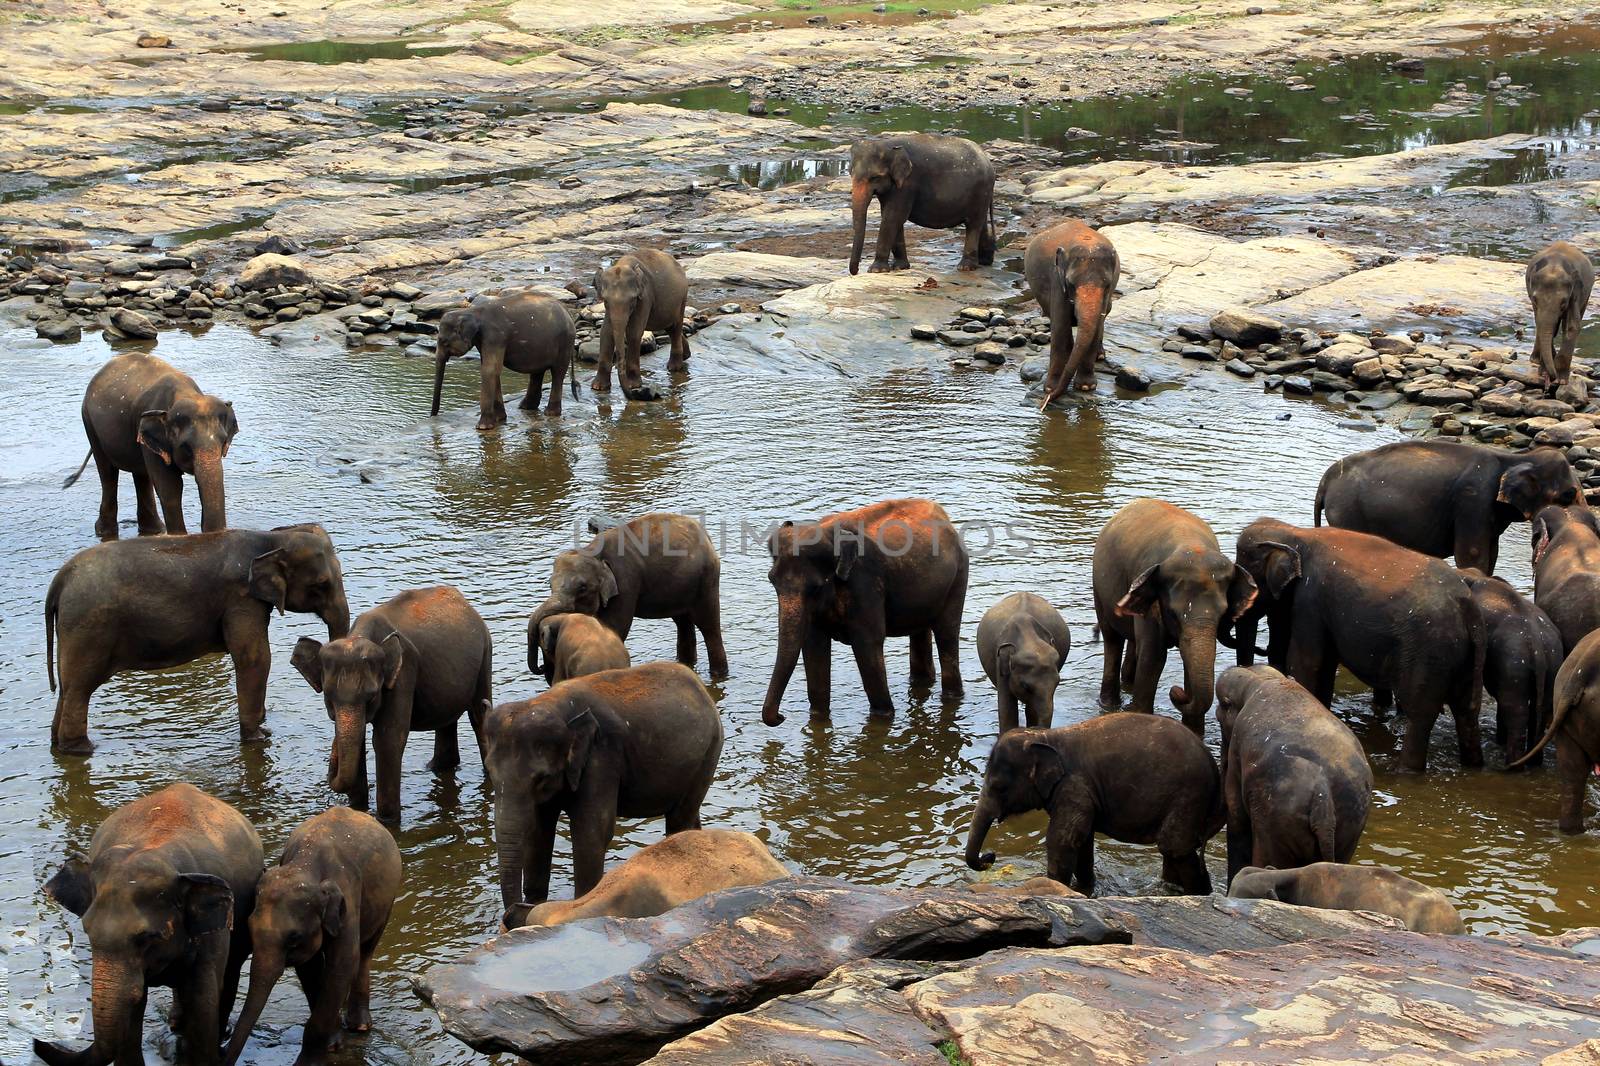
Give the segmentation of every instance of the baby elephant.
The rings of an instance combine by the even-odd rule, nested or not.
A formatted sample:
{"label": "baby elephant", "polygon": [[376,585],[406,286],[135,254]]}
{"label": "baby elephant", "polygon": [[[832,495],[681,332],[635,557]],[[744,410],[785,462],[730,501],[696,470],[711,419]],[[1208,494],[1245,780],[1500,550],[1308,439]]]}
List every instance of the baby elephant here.
{"label": "baby elephant", "polygon": [[1546,393],[1552,394],[1568,383],[1575,346],[1595,280],[1595,271],[1587,253],[1567,241],[1556,241],[1536,254],[1528,265],[1525,276],[1526,288],[1534,311],[1536,334],[1533,357],[1539,366]]}
{"label": "baby elephant", "polygon": [[609,871],[591,891],[572,901],[517,904],[508,910],[504,924],[508,929],[523,926],[553,926],[590,917],[642,918],[657,915],[713,892],[734,887],[760,884],[791,876],[790,871],[776,860],[761,839],[747,832],[701,829],[679,832],[646,847],[619,866]]}
{"label": "baby elephant", "polygon": [[1094,836],[1098,831],[1124,843],[1155,844],[1163,858],[1163,879],[1179,886],[1187,894],[1209,895],[1212,886],[1202,855],[1203,846],[1225,822],[1217,767],[1203,741],[1177,720],[1134,712],[1115,712],[1069,727],[1046,730],[1018,729],[1002,734],[992,750],[966,846],[966,864],[974,870],[987,869],[996,857],[980,850],[991,824],[1013,814],[1036,809],[1048,809],[1047,870],[1050,877],[1092,896],[1095,880],[1093,857]]}
{"label": "baby elephant", "polygon": [[326,1063],[329,1050],[338,1046],[339,1014],[342,1008],[344,1029],[363,1033],[372,1025],[369,1011],[371,959],[386,926],[402,880],[402,857],[390,832],[370,816],[336,806],[306,821],[290,835],[278,864],[262,875],[249,925],[254,954],[248,995],[226,1051],[225,1066],[232,1066],[238,1060],[274,986],[288,966],[295,967],[311,1011],[295,1066]]}
{"label": "baby elephant", "polygon": [[468,307],[447,311],[440,320],[436,348],[436,363],[431,415],[438,416],[445,364],[476,346],[480,352],[480,416],[476,429],[487,430],[508,420],[500,386],[504,368],[531,375],[527,392],[519,406],[526,411],[538,408],[546,373],[551,376],[551,392],[545,413],[559,416],[562,412],[561,378],[570,373],[571,391],[577,397],[574,320],[558,300],[541,294],[522,292],[497,298],[479,297]]}
{"label": "baby elephant", "polygon": [[613,362],[620,361],[620,380],[625,395],[632,399],[650,398],[642,384],[639,366],[643,333],[647,330],[671,335],[671,354],[666,368],[670,372],[686,371],[689,354],[684,325],[688,280],[682,268],[671,255],[655,249],[641,248],[621,256],[612,266],[598,270],[593,284],[605,306],[598,366],[591,388],[598,392],[609,392]]}
{"label": "baby elephant", "polygon": [[1581,833],[1584,827],[1583,806],[1591,767],[1600,766],[1600,629],[1582,638],[1565,659],[1555,676],[1553,716],[1546,732],[1521,759],[1507,764],[1509,770],[1532,760],[1554,738],[1556,745],[1556,766],[1562,792],[1559,828],[1564,833]]}
{"label": "baby elephant", "polygon": [[1060,673],[1071,646],[1070,632],[1063,618],[1047,601],[1032,593],[1020,592],[1007,595],[985,614],[977,629],[977,650],[983,669],[997,690],[1001,733],[1018,727],[1018,703],[1023,706],[1029,727],[1050,728],[1053,720],[1053,699]]}
{"label": "baby elephant", "polygon": [[490,634],[483,620],[455,587],[441,586],[404,592],[359,616],[347,637],[323,644],[311,638],[300,638],[290,660],[324,701],[336,731],[327,774],[330,789],[348,796],[354,809],[367,810],[366,728],[371,725],[377,765],[377,816],[390,823],[400,820],[401,760],[410,732],[433,731],[434,753],[428,767],[439,774],[458,767],[457,721],[466,710],[481,748],[482,709],[492,698]]}
{"label": "baby elephant", "polygon": [[1295,869],[1265,869],[1253,866],[1242,869],[1232,882],[1229,894],[1232,898],[1274,900],[1296,906],[1381,913],[1400,919],[1409,930],[1422,933],[1463,934],[1466,928],[1452,903],[1444,894],[1384,867],[1319,862]]}
{"label": "baby elephant", "polygon": [[1229,879],[1247,865],[1287,868],[1318,861],[1347,863],[1353,854],[1367,820],[1374,779],[1362,748],[1355,735],[1308,691],[1269,665],[1230,668],[1219,677],[1217,691],[1227,822]]}
{"label": "baby elephant", "polygon": [[1465,568],[1461,570],[1488,629],[1483,687],[1496,701],[1497,740],[1504,748],[1507,763],[1518,762],[1541,732],[1551,713],[1555,678],[1565,654],[1561,634],[1546,613],[1501,578],[1485,576],[1480,570]]}
{"label": "baby elephant", "polygon": [[530,672],[541,673],[549,684],[606,670],[631,667],[631,658],[621,638],[607,625],[591,615],[569,612],[547,616],[530,625],[528,657]]}

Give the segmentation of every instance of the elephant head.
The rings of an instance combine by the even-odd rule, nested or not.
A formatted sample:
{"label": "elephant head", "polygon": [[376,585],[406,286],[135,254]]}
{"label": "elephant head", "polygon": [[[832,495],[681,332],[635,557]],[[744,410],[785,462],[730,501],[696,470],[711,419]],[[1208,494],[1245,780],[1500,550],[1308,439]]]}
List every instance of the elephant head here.
{"label": "elephant head", "polygon": [[767,539],[772,562],[768,577],[777,594],[779,610],[778,650],[763,707],[763,721],[768,725],[780,725],[784,719],[780,711],[783,695],[813,626],[823,619],[841,620],[846,602],[864,601],[879,569],[864,529],[839,524],[785,522]]}
{"label": "elephant head", "polygon": [[365,740],[367,728],[382,707],[385,692],[394,688],[406,663],[417,664],[420,658],[414,645],[398,632],[392,632],[378,643],[362,635],[349,636],[323,644],[310,637],[299,638],[290,661],[315,691],[323,695],[327,712],[336,729],[328,768],[328,786],[333,791],[349,795],[355,790],[365,764]]}
{"label": "elephant head", "polygon": [[270,604],[282,614],[288,611],[315,614],[326,623],[331,640],[343,637],[349,632],[350,620],[339,561],[327,533],[317,524],[305,524],[278,528],[271,531],[275,546],[251,560],[248,575],[248,592],[254,598]]}
{"label": "elephant head", "polygon": [[1138,575],[1114,609],[1125,617],[1147,617],[1157,622],[1170,643],[1177,645],[1184,667],[1184,685],[1173,687],[1168,695],[1187,726],[1198,734],[1203,732],[1204,718],[1212,703],[1217,638],[1250,609],[1257,599],[1257,584],[1251,574],[1216,551],[1184,548]]}
{"label": "elephant head", "polygon": [[1233,898],[1281,901],[1280,888],[1288,877],[1296,876],[1296,871],[1282,871],[1269,868],[1246,866],[1238,871],[1229,884],[1228,895]]}
{"label": "elephant head", "polygon": [[239,429],[231,403],[206,394],[190,392],[177,395],[167,409],[144,411],[139,418],[137,441],[163,463],[194,478],[201,501],[203,532],[213,532],[227,528],[222,461]]}
{"label": "elephant head", "polygon": [[994,853],[981,851],[990,826],[1013,814],[1047,807],[1056,789],[1068,772],[1066,758],[1044,730],[1024,728],[1008,731],[997,740],[990,754],[977,807],[972,817],[965,853],[966,864],[973,870],[987,869],[995,860]]}
{"label": "elephant head", "polygon": [[1496,504],[1511,508],[1519,520],[1530,520],[1545,506],[1568,507],[1581,499],[1581,487],[1573,467],[1562,451],[1549,447],[1540,447],[1518,455],[1506,465],[1498,483]]}
{"label": "elephant head", "polygon": [[600,735],[599,723],[592,712],[576,705],[584,680],[568,681],[525,703],[501,705],[490,710],[483,727],[486,771],[495,793],[495,833],[503,906],[509,908],[523,899],[522,875],[531,827],[529,819],[535,808],[579,787]]}
{"label": "elephant head", "polygon": [[74,1053],[57,1045],[35,1040],[34,1053],[53,1066],[108,1066],[129,1046],[140,1042],[148,974],[160,973],[191,959],[199,939],[231,929],[234,896],[226,882],[212,874],[181,871],[161,856],[120,844],[97,856],[92,867],[81,858],[70,859],[44,887],[45,893],[82,919],[92,951],[92,984],[93,1044]]}
{"label": "elephant head", "polygon": [[903,144],[887,139],[872,139],[855,142],[852,146],[850,170],[852,178],[852,220],[853,232],[849,271],[853,275],[858,273],[864,241],[868,206],[873,198],[881,198],[906,185],[913,175],[914,166]]}
{"label": "elephant head", "polygon": [[322,951],[325,942],[340,937],[347,912],[344,894],[332,881],[314,879],[298,867],[279,866],[268,869],[258,884],[256,902],[249,919],[252,948],[251,975],[246,1001],[235,1025],[223,1059],[224,1066],[233,1066],[241,1055],[275,985],[288,967],[304,965]]}
{"label": "elephant head", "polygon": [[1279,671],[1268,664],[1248,666],[1236,666],[1223,671],[1216,681],[1217,716],[1224,758],[1230,741],[1231,733],[1239,711],[1262,684],[1275,681],[1282,682],[1288,679]]}
{"label": "elephant head", "polygon": [[[644,267],[632,256],[624,255],[614,263],[597,271],[594,278],[594,289],[605,307],[605,320],[603,328],[611,331],[612,341],[618,358],[628,350],[627,343],[634,320],[648,317],[647,299],[652,291],[651,281]],[[648,322],[640,320],[637,332],[642,332]]]}
{"label": "elephant head", "polygon": [[1060,656],[1055,646],[1035,621],[1028,619],[1021,622],[995,649],[997,678],[1024,709],[1027,720],[1049,728],[1053,720],[1053,698],[1060,681]]}
{"label": "elephant head", "polygon": [[448,310],[440,319],[436,341],[435,357],[436,361],[431,414],[437,416],[439,410],[445,364],[450,360],[464,355],[478,344],[481,327],[478,311],[473,307]]}
{"label": "elephant head", "polygon": [[550,594],[534,611],[530,617],[528,631],[530,672],[541,673],[535,651],[542,646],[540,638],[541,627],[545,619],[555,614],[576,613],[595,615],[618,594],[619,588],[615,573],[605,559],[589,549],[571,549],[558,554],[553,562]]}

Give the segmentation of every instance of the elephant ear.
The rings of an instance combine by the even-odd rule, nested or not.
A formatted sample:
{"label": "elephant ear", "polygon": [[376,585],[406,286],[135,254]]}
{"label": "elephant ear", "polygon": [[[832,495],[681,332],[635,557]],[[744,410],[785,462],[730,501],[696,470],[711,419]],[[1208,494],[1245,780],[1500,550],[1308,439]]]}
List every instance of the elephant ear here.
{"label": "elephant ear", "polygon": [[42,886],[44,894],[75,915],[82,917],[93,900],[94,891],[88,862],[80,856],[71,856],[64,862],[63,867]]}
{"label": "elephant ear", "polygon": [[911,160],[903,147],[897,145],[891,151],[889,170],[890,177],[896,187],[903,187],[910,180],[914,168]]}
{"label": "elephant ear", "polygon": [[167,410],[149,410],[140,415],[136,439],[138,443],[158,456],[163,464],[171,465],[173,448],[170,435]]}
{"label": "elephant ear", "polygon": [[321,924],[326,937],[336,939],[341,935],[346,914],[346,901],[343,893],[335,883],[330,880],[324,880],[318,885],[321,898]]}
{"label": "elephant ear", "polygon": [[320,659],[320,653],[323,646],[321,642],[309,637],[302,637],[297,642],[291,655],[290,664],[302,675],[313,690],[320,694],[323,690],[323,677]]}
{"label": "elephant ear", "polygon": [[224,400],[225,412],[223,420],[224,426],[224,434],[221,449],[221,456],[226,458],[232,440],[237,436],[239,429],[232,402]]}
{"label": "elephant ear", "polygon": [[598,731],[598,724],[592,712],[586,710],[568,722],[570,736],[565,773],[567,790],[576,791],[592,752],[593,743]]}
{"label": "elephant ear", "polygon": [[232,928],[233,893],[227,883],[216,875],[204,873],[186,873],[178,875],[178,885],[183,899],[185,928],[190,935],[200,935]]}
{"label": "elephant ear", "polygon": [[248,581],[249,592],[252,597],[275,606],[281,616],[285,613],[288,569],[287,558],[282,548],[275,548],[251,560]]}
{"label": "elephant ear", "polygon": [[1030,757],[1029,774],[1038,791],[1039,796],[1047,801],[1067,772],[1065,763],[1059,750],[1053,745],[1042,739],[1033,739],[1028,742],[1026,750]]}
{"label": "elephant ear", "polygon": [[383,685],[384,689],[393,689],[398,681],[401,670],[409,654],[415,652],[415,648],[398,632],[392,632],[381,642],[380,646],[384,654]]}
{"label": "elephant ear", "polygon": [[1274,598],[1281,597],[1288,588],[1302,576],[1300,551],[1289,545],[1277,542],[1263,542],[1264,555],[1262,567],[1267,589]]}
{"label": "elephant ear", "polygon": [[997,671],[1002,675],[1010,673],[1014,653],[1017,646],[1011,642],[1004,642],[997,647]]}
{"label": "elephant ear", "polygon": [[614,572],[607,562],[601,561],[600,566],[600,601],[602,606],[607,603],[618,594],[619,589]]}
{"label": "elephant ear", "polygon": [[548,683],[552,680],[554,671],[554,656],[560,637],[561,623],[556,620],[556,615],[540,621],[537,642],[543,658],[542,673]]}
{"label": "elephant ear", "polygon": [[1235,564],[1228,590],[1228,621],[1238,621],[1247,612],[1257,599],[1259,590],[1255,580],[1245,568]]}
{"label": "elephant ear", "polygon": [[1136,577],[1127,592],[1118,602],[1115,607],[1115,614],[1126,617],[1154,616],[1159,608],[1160,584],[1160,568],[1158,564],[1148,568]]}
{"label": "elephant ear", "polygon": [[1496,501],[1510,506],[1526,517],[1530,517],[1543,502],[1537,476],[1531,464],[1523,463],[1511,467],[1502,476],[1498,485]]}
{"label": "elephant ear", "polygon": [[835,561],[834,576],[838,581],[847,581],[861,555],[861,535],[859,531],[849,530],[842,530],[843,535],[839,539],[833,553]]}
{"label": "elephant ear", "polygon": [[1054,267],[1055,281],[1058,287],[1064,290],[1068,287],[1069,267],[1069,262],[1065,246],[1057,246],[1054,257]]}

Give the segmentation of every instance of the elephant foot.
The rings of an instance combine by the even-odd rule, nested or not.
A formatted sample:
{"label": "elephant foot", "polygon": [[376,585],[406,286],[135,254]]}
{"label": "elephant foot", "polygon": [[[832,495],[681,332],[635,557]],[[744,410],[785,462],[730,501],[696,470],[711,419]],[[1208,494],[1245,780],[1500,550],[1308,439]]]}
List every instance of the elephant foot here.
{"label": "elephant foot", "polygon": [[1120,692],[1109,692],[1102,690],[1098,697],[1098,703],[1101,709],[1105,711],[1115,711],[1121,709],[1121,696]]}
{"label": "elephant foot", "polygon": [[268,741],[272,735],[271,730],[266,726],[247,727],[241,726],[241,743],[256,743]]}
{"label": "elephant foot", "polygon": [[370,1031],[372,1022],[370,1011],[364,1007],[352,1007],[345,1013],[344,1028],[349,1031],[362,1033]]}
{"label": "elephant foot", "polygon": [[685,373],[688,369],[688,360],[672,358],[668,361],[666,368],[669,373]]}
{"label": "elephant foot", "polygon": [[426,763],[424,768],[437,775],[445,775],[452,774],[460,767],[460,759],[444,760],[433,758]]}
{"label": "elephant foot", "polygon": [[952,703],[959,702],[964,699],[964,686],[960,685],[947,685],[942,688],[941,697],[943,701]]}
{"label": "elephant foot", "polygon": [[625,390],[625,394],[628,399],[638,401],[660,401],[663,397],[662,392],[653,386],[642,384]]}
{"label": "elephant foot", "polygon": [[889,263],[874,261],[868,268],[869,273],[883,273],[890,272],[894,269]]}
{"label": "elephant foot", "polygon": [[480,432],[486,432],[495,429],[499,423],[495,420],[486,418],[480,418],[476,424],[476,430]]}
{"label": "elephant foot", "polygon": [[1078,392],[1085,393],[1091,393],[1095,392],[1097,388],[1097,383],[1092,375],[1088,377],[1076,379],[1073,384],[1073,389]]}
{"label": "elephant foot", "polygon": [[52,743],[52,750],[59,754],[75,756],[90,756],[96,748],[85,734],[84,736],[59,740]]}
{"label": "elephant foot", "polygon": [[597,376],[590,384],[590,389],[597,393],[609,393],[611,390],[611,384],[609,378],[603,380]]}
{"label": "elephant foot", "polygon": [[958,263],[957,270],[961,272],[971,272],[976,270],[978,265],[975,260],[964,258]]}

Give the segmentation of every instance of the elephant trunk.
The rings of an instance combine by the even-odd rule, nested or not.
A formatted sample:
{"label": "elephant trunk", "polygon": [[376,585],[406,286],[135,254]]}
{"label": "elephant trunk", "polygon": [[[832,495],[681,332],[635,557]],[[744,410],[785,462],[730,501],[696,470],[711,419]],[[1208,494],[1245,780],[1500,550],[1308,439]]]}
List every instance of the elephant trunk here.
{"label": "elephant trunk", "polygon": [[1542,370],[1550,386],[1558,385],[1560,372],[1555,363],[1555,342],[1554,335],[1562,315],[1564,304],[1562,297],[1540,293],[1534,300],[1536,334],[1533,357]]}
{"label": "elephant trunk", "polygon": [[780,709],[784,693],[791,679],[800,654],[807,620],[803,605],[798,593],[780,598],[778,648],[773,670],[763,705],[762,718],[766,725],[775,726],[785,721]]}
{"label": "elephant trunk", "polygon": [[1065,364],[1058,367],[1057,360],[1069,329],[1067,308],[1062,307],[1052,318],[1050,385],[1040,405],[1041,411],[1070,387],[1083,366],[1085,360],[1089,360],[1088,373],[1093,374],[1094,351],[1101,333],[1101,313],[1106,295],[1103,286],[1084,284],[1072,288],[1072,300],[1076,331],[1071,348],[1065,358]]}
{"label": "elephant trunk", "polygon": [[262,953],[259,944],[251,962],[251,974],[248,995],[234,1028],[223,1058],[223,1066],[234,1066],[240,1057],[273,989],[284,973],[286,963],[278,952]]}
{"label": "elephant trunk", "polygon": [[494,829],[503,909],[508,910],[523,901],[524,888],[523,879],[525,863],[527,812],[516,802],[508,797],[497,786],[496,791]]}
{"label": "elephant trunk", "polygon": [[1214,628],[1202,623],[1186,626],[1179,640],[1179,649],[1184,668],[1184,685],[1171,688],[1170,697],[1188,727],[1198,735],[1203,735],[1205,715],[1212,705],[1215,670],[1216,641]]}
{"label": "elephant trunk", "polygon": [[318,614],[327,627],[330,640],[342,639],[349,635],[351,621],[348,604],[341,587],[336,598],[330,601]]}
{"label": "elephant trunk", "polygon": [[965,852],[965,860],[968,867],[974,870],[986,870],[995,862],[995,853],[982,851],[983,844],[990,828],[998,818],[993,804],[987,794],[983,794],[973,815]]}
{"label": "elephant trunk", "polygon": [[528,626],[528,662],[530,673],[540,674],[539,645],[540,627],[545,619],[553,615],[576,611],[575,605],[564,603],[559,600],[553,591],[530,615]]}
{"label": "elephant trunk", "polygon": [[[1256,652],[1256,643],[1259,618],[1252,613],[1237,620],[1232,627],[1236,666],[1250,666],[1254,664]],[[1221,635],[1219,630],[1219,640]]]}
{"label": "elephant trunk", "polygon": [[355,788],[365,761],[364,745],[366,728],[365,714],[359,706],[339,707],[335,713],[336,732],[328,774],[329,789],[348,796]]}
{"label": "elephant trunk", "polygon": [[858,274],[861,255],[863,250],[868,209],[872,196],[870,184],[863,178],[856,178],[852,184],[852,221],[853,231],[851,253],[849,263],[849,274],[854,275]]}
{"label": "elephant trunk", "polygon": [[201,528],[203,532],[217,532],[227,528],[221,448],[207,448],[195,453],[193,460],[193,470],[201,503]]}
{"label": "elephant trunk", "polygon": [[92,961],[91,999],[94,1034],[93,1043],[78,1052],[70,1052],[58,1045],[35,1041],[34,1050],[38,1057],[51,1066],[107,1066],[116,1058],[118,1049],[129,1039],[129,1026],[140,1026],[142,1019],[138,1007],[144,995],[144,975],[141,968],[130,961],[97,954]]}
{"label": "elephant trunk", "polygon": [[432,396],[431,411],[432,416],[438,416],[440,407],[442,388],[442,382],[446,365],[450,358],[446,346],[442,343],[437,346],[435,359],[436,361]]}

